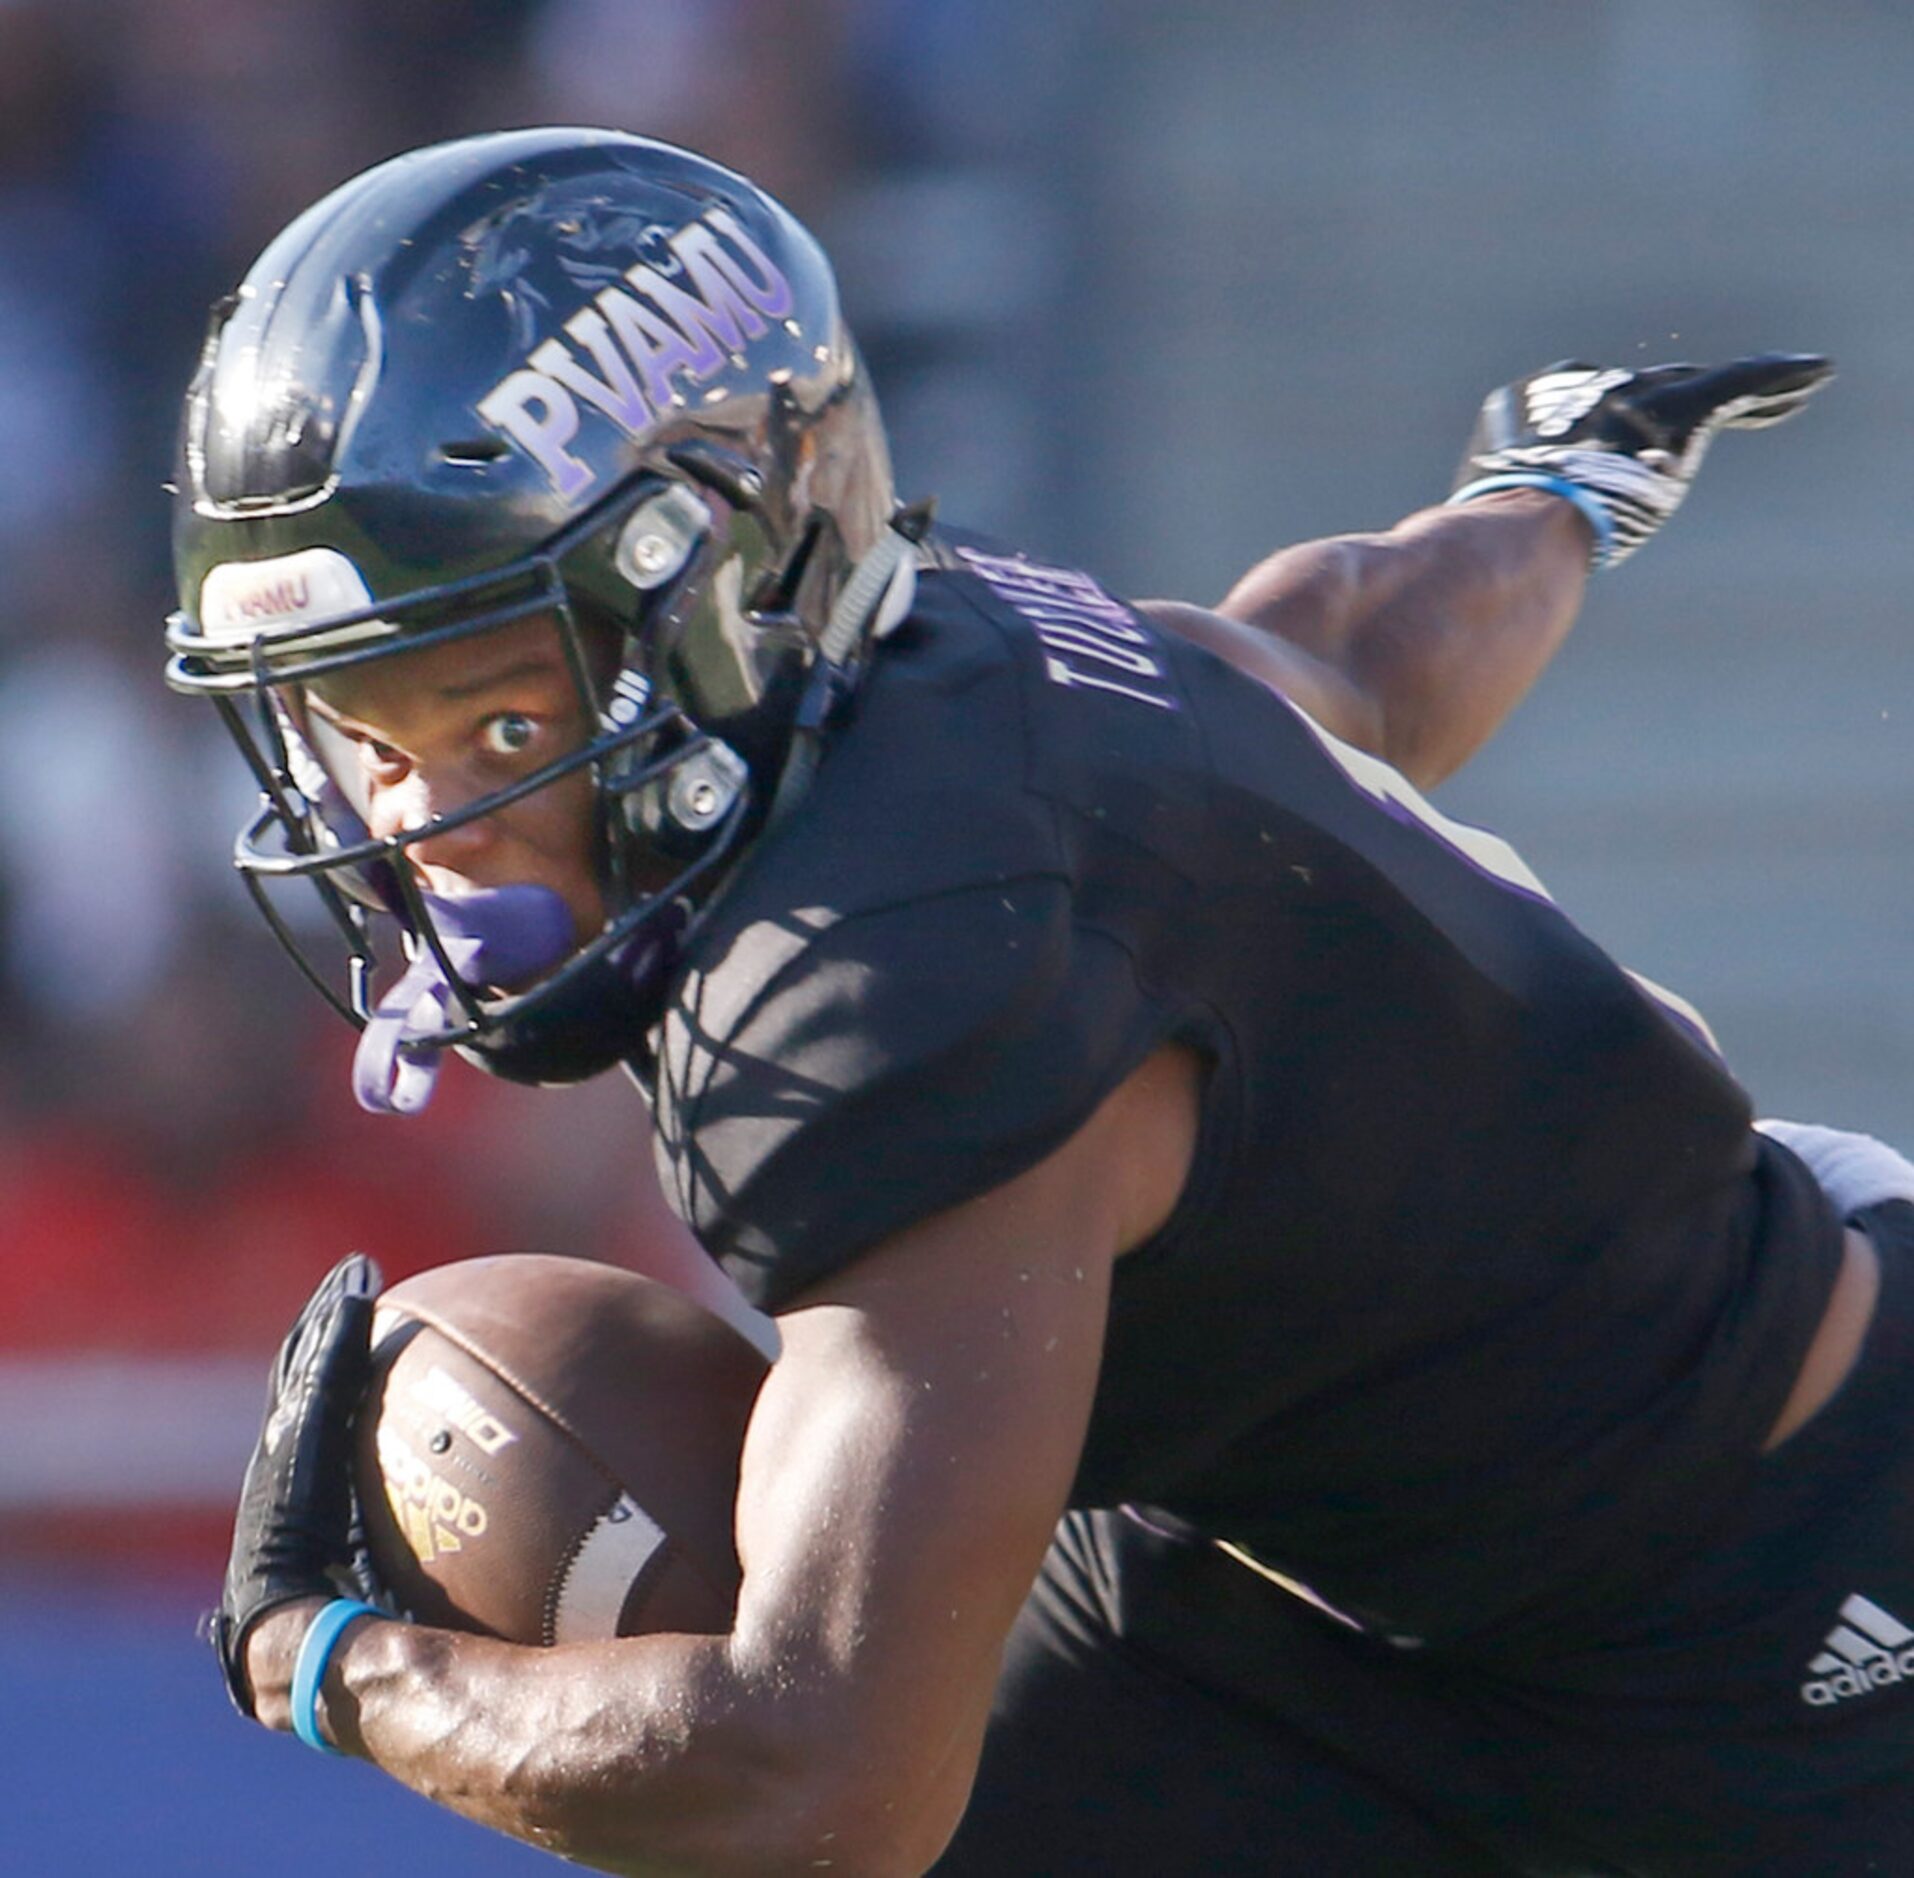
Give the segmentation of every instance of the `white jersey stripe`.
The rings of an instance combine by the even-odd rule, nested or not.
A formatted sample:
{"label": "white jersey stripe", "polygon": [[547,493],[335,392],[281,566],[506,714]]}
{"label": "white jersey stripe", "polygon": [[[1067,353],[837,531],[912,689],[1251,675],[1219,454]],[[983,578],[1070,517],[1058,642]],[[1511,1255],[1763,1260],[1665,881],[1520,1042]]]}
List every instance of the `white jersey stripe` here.
{"label": "white jersey stripe", "polygon": [[1682,997],[1639,972],[1628,970],[1627,974],[1635,984],[1679,1020],[1683,1021],[1717,1055],[1723,1054],[1719,1042],[1708,1023],[1697,1008]]}

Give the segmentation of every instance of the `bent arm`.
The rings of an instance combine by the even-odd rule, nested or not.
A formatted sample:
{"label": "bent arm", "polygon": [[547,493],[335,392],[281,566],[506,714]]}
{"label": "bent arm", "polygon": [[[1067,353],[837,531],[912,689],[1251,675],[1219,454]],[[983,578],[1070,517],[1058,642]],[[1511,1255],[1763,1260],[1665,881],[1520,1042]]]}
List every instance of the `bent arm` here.
{"label": "bent arm", "polygon": [[1145,613],[1282,692],[1342,739],[1383,758],[1420,786],[1439,781],[1466,761],[1495,731],[1562,645],[1578,613],[1585,587],[1591,540],[1588,525],[1572,505],[1544,492],[1519,490],[1414,514],[1386,532],[1329,538],[1279,551],[1246,573],[1214,611],[1171,601],[1146,603]]}
{"label": "bent arm", "polygon": [[[541,1650],[369,1619],[349,1634],[326,1679],[323,1708],[336,1739],[423,1794],[490,1826],[611,1872],[757,1874],[821,1869],[892,1877],[928,1866],[956,1826],[974,1774],[1004,1639],[1038,1567],[1074,1475],[1099,1366],[1110,1269],[1118,1249],[1148,1235],[1172,1201],[1187,1153],[1158,1151],[1187,1134],[1188,1075],[1153,1062],[1130,1079],[1062,1150],[1007,1186],[901,1233],[783,1314],[784,1352],[770,1374],[747,1436],[737,1512],[743,1590],[730,1636],[663,1636]],[[251,1670],[262,1718],[283,1723],[289,1660],[304,1623],[275,1612],[256,1631]]]}

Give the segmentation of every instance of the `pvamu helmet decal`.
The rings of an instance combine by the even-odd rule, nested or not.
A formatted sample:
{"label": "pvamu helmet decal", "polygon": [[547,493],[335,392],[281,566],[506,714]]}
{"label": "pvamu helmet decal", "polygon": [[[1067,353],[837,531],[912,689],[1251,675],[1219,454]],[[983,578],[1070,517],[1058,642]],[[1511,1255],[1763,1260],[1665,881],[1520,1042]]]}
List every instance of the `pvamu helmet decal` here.
{"label": "pvamu helmet decal", "polygon": [[[679,937],[765,820],[801,788],[818,731],[855,681],[869,643],[908,609],[915,523],[896,514],[883,428],[825,256],[795,218],[746,180],[686,151],[618,133],[559,129],[484,135],[399,156],[346,183],[289,225],[215,314],[184,412],[174,531],[180,610],[169,623],[170,683],[213,698],[249,760],[265,797],[235,859],[273,928],[336,1007],[361,1025],[360,1098],[377,1107],[417,1107],[446,1046],[519,1081],[573,1081],[640,1049]],[[580,747],[423,827],[373,839],[303,687],[334,673],[493,632],[537,615],[552,619],[594,731]],[[605,926],[582,935],[548,889],[510,886],[450,900],[424,890],[407,849],[583,769],[592,776]],[[345,949],[344,980],[335,984],[267,884],[285,878],[315,886]],[[394,928],[407,963],[399,973],[377,948]]]}

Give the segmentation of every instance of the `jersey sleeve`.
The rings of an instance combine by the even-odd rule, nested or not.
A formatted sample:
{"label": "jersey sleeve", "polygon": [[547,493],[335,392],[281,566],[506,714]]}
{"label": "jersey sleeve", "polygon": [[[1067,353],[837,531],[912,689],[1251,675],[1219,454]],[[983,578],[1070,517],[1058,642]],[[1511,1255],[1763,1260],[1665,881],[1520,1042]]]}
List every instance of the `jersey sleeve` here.
{"label": "jersey sleeve", "polygon": [[[836,920],[819,914],[813,931],[762,921],[731,941],[758,956],[714,962],[679,1002],[663,1038],[657,1119],[662,1175],[675,1206],[756,1305],[772,1310],[901,1228],[1006,1182],[1062,1144],[1172,1027],[1168,1013],[1140,989],[1130,955],[1112,935],[1076,924],[1065,880],[1033,877],[945,893]],[[713,1008],[729,982],[757,986],[743,1009]]]}

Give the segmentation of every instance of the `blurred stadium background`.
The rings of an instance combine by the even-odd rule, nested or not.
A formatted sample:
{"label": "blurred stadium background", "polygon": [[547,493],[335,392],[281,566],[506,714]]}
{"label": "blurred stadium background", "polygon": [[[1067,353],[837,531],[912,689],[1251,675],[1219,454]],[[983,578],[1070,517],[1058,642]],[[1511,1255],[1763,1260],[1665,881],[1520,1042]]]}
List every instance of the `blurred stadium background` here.
{"label": "blurred stadium background", "polygon": [[1582,631],[1532,702],[1443,803],[1512,835],[1590,931],[1707,1010],[1761,1107],[1914,1141],[1913,536],[1905,511],[1914,462],[1913,20],[1876,0],[1615,0],[1593,7],[1217,0],[371,0],[0,0],[0,1586],[0,1681],[9,1705],[7,1871],[46,1875],[532,1871],[543,1861],[231,1720],[190,1626],[211,1592],[270,1345],[318,1273],[354,1245],[399,1271],[481,1249],[548,1247],[615,1257],[636,1231],[634,1097],[619,1085],[536,1099],[454,1071],[427,1119],[376,1123],[349,1106],[346,1037],[270,948],[224,863],[247,790],[212,721],[158,683],[171,425],[208,303],[306,200],[396,148],[468,130],[551,119],[612,124],[685,140],[758,175],[827,236],[892,419],[903,483],[955,516],[1097,568],[1120,590],[1213,597],[1270,545],[1386,521],[1441,492],[1481,393],[1518,372],[1568,354],[1621,363],[1788,347],[1835,353],[1844,377],[1794,432],[1724,445],[1671,536],[1593,594]]}

